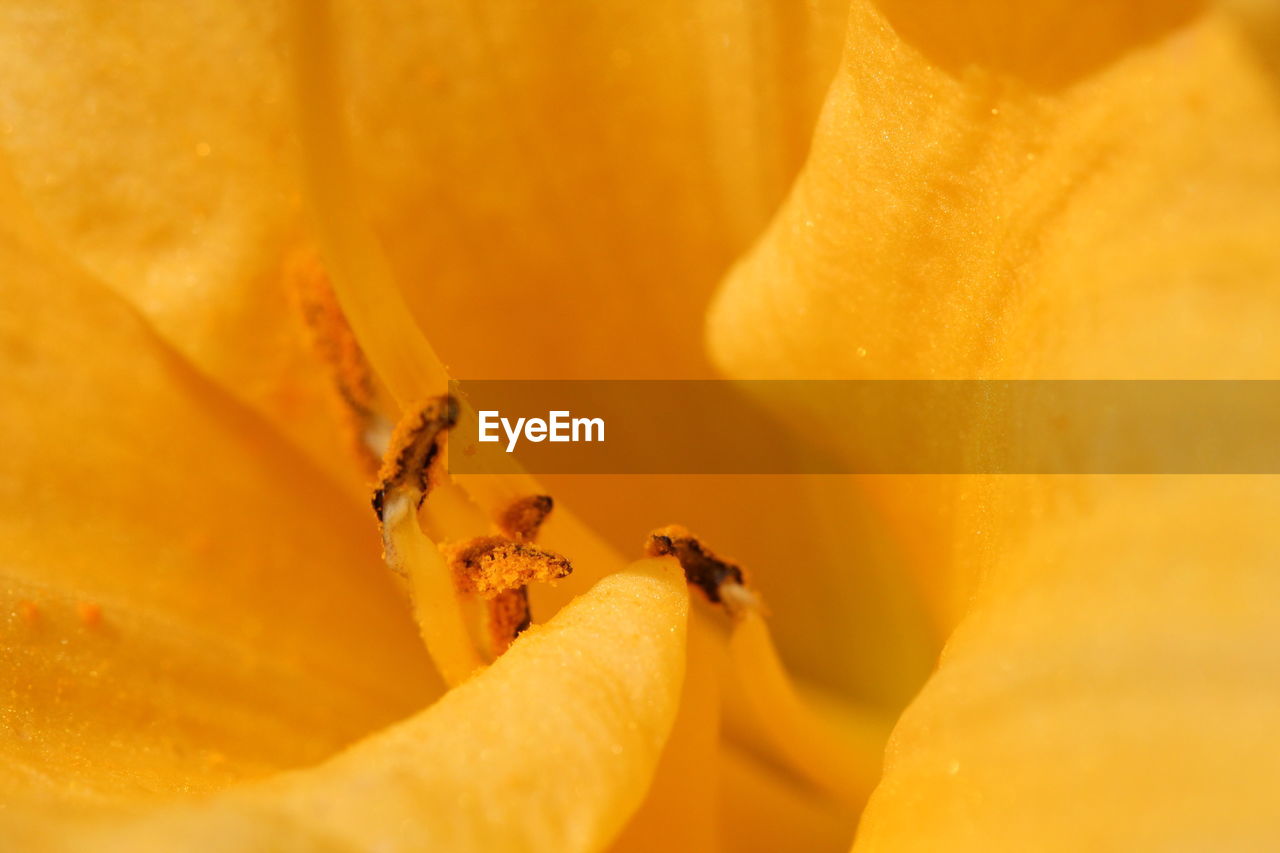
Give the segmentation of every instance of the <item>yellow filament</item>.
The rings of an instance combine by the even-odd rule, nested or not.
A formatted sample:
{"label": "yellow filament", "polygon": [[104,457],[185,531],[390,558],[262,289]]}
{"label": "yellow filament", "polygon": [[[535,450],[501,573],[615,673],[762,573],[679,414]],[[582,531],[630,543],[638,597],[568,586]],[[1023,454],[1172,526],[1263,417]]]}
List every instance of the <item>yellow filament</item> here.
{"label": "yellow filament", "polygon": [[[402,409],[413,401],[437,397],[447,392],[449,376],[442,362],[412,318],[384,250],[358,207],[359,195],[346,140],[346,129],[339,118],[329,0],[291,0],[289,6],[293,31],[293,63],[304,185],[310,210],[334,293],[367,359]],[[537,481],[517,470],[510,475],[457,477],[458,482],[473,501],[493,513],[513,500],[540,492]]]}
{"label": "yellow filament", "polygon": [[774,753],[792,769],[839,801],[853,808],[860,808],[879,778],[885,734],[884,726],[872,716],[842,721],[839,728],[825,717],[819,715],[798,695],[779,658],[764,620],[757,611],[748,609],[740,615],[730,634],[729,649],[734,674],[760,729],[769,735]]}
{"label": "yellow filament", "polygon": [[289,3],[293,32],[293,64],[304,186],[311,216],[338,301],[365,354],[400,405],[446,393],[448,378],[442,363],[411,317],[386,255],[360,209],[358,189],[339,112],[331,27],[331,12],[328,0],[293,0]]}
{"label": "yellow filament", "polygon": [[483,664],[466,626],[457,598],[452,572],[436,546],[422,531],[413,508],[417,503],[400,493],[387,506],[383,526],[388,561],[408,578],[415,618],[428,651],[447,684],[453,686],[465,680]]}

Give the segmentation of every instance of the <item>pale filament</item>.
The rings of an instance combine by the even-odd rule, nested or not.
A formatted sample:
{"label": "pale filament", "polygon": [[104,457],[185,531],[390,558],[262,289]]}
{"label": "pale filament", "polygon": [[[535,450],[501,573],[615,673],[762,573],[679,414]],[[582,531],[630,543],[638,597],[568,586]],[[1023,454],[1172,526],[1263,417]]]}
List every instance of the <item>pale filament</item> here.
{"label": "pale filament", "polygon": [[878,781],[885,731],[883,725],[874,714],[861,715],[855,720],[845,720],[839,728],[813,710],[801,697],[778,656],[765,621],[756,609],[741,611],[731,630],[729,642],[730,657],[734,675],[757,722],[770,737],[770,746],[787,765],[846,806],[859,809]]}
{"label": "pale filament", "polygon": [[458,605],[452,572],[435,544],[423,532],[417,518],[415,496],[407,489],[388,497],[383,516],[384,550],[388,564],[407,578],[415,617],[427,648],[446,683],[452,686],[460,683],[483,666]]}

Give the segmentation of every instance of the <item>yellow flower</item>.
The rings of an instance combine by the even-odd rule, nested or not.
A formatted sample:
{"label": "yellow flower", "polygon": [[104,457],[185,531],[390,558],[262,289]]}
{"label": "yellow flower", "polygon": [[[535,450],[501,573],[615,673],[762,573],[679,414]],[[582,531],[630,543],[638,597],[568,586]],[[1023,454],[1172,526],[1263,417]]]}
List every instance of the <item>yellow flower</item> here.
{"label": "yellow flower", "polygon": [[[1280,102],[1274,85],[1275,14],[1260,4],[879,1],[742,8],[722,3],[338,4],[330,57],[324,9],[200,1],[147,8],[74,0],[0,10],[2,263],[0,565],[4,647],[0,838],[12,849],[265,849],[842,849],[877,768],[882,718],[896,717],[881,777],[859,826],[858,850],[1262,847],[1280,841],[1276,715],[1277,490],[1272,478],[893,478],[713,480],[547,478],[558,505],[540,542],[576,566],[558,591],[531,590],[536,624],[482,672],[435,544],[534,494],[523,479],[498,492],[465,481],[433,490],[423,517],[383,512],[384,545],[413,592],[412,608],[383,564],[360,467],[333,407],[335,378],[350,432],[435,393],[444,373],[416,325],[461,376],[965,378],[1274,378],[1280,317]],[[794,695],[757,610],[729,618],[691,600],[670,555],[627,564],[604,540],[626,543],[676,517],[750,567],[784,655],[809,684]],[[352,362],[312,259],[318,252],[376,379]],[[388,480],[401,511],[417,492]]]}

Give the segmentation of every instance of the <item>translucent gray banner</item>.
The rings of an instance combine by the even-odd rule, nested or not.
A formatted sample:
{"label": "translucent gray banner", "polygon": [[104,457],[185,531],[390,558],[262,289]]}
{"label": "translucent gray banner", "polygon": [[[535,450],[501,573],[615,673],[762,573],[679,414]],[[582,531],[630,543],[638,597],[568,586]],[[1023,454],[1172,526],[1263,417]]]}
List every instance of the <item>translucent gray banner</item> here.
{"label": "translucent gray banner", "polygon": [[452,390],[464,404],[462,417],[450,435],[447,464],[454,473],[497,474],[519,466],[532,473],[601,474],[1280,474],[1280,381],[813,381],[461,381]]}

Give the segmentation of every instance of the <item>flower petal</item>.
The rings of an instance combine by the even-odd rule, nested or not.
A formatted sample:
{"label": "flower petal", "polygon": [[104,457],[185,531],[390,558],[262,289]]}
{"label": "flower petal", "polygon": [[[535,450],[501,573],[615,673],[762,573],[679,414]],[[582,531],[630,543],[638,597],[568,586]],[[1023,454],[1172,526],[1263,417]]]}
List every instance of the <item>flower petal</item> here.
{"label": "flower petal", "polygon": [[[1212,376],[1243,369],[1263,343],[1258,334],[1222,336],[1219,325],[1202,323],[1199,307],[1234,313],[1259,330],[1245,287],[1264,285],[1277,264],[1274,236],[1280,219],[1274,200],[1280,180],[1280,121],[1264,75],[1234,29],[1212,12],[1180,27],[1179,4],[1137,4],[1108,25],[1136,43],[1129,54],[1079,69],[1076,48],[1098,36],[1090,21],[1057,21],[1069,5],[1048,2],[1023,7],[1005,26],[1031,26],[1051,36],[1056,48],[1040,54],[1024,44],[1018,49],[1049,64],[1005,67],[1013,58],[949,55],[1002,43],[997,30],[964,43],[964,16],[996,18],[1003,4],[972,3],[952,21],[926,22],[934,5],[889,4],[884,18],[860,3],[851,22],[847,58],[828,99],[811,158],[765,240],[730,278],[719,298],[711,336],[721,360],[736,373],[856,378]],[[1130,18],[1143,26],[1133,33],[1123,29]]]}
{"label": "flower petal", "polygon": [[69,795],[119,796],[201,790],[322,758],[365,733],[400,717],[429,700],[436,683],[404,604],[387,580],[370,514],[338,491],[263,422],[185,366],[122,301],[45,248],[10,184],[0,183],[0,250],[5,276],[0,332],[3,461],[0,466],[0,610],[5,620],[0,689],[5,697],[0,790]]}
{"label": "flower petal", "polygon": [[[861,3],[855,8],[843,67],[832,89],[808,165],[766,238],[726,284],[712,328],[719,357],[740,375],[900,378],[1275,377],[1280,369],[1272,331],[1280,320],[1275,284],[1280,277],[1280,118],[1267,73],[1230,21],[1214,9],[1150,3],[1081,5],[1046,3]],[[894,731],[883,781],[864,813],[857,850],[1273,848],[1280,833],[1270,795],[1280,779],[1272,725],[1279,637],[1269,603],[1280,593],[1273,568],[1280,493],[1274,478],[1003,478],[884,478],[867,485],[905,535],[926,540],[918,566],[942,599],[942,623],[962,618],[933,677]]]}
{"label": "flower petal", "polygon": [[970,612],[948,643],[939,670],[901,720],[889,743],[884,780],[864,812],[857,851],[1159,849],[1274,849],[1280,842],[1275,793],[1280,787],[1280,760],[1275,723],[1280,701],[1280,645],[1274,603],[1280,595],[1280,577],[1275,570],[1280,487],[1274,477],[1171,477],[1033,482],[1002,500],[1017,498],[1039,507],[1040,519],[1009,536],[1023,540],[998,560]]}
{"label": "flower petal", "polygon": [[569,853],[603,848],[642,798],[677,709],[683,676],[688,599],[683,576],[670,561],[649,560],[602,581],[545,625],[526,631],[490,669],[453,690],[427,711],[371,738],[321,766],[227,793],[204,803],[164,809],[134,819],[90,814],[59,822],[10,818],[9,838],[23,838],[29,849],[162,850],[429,850],[472,851],[515,850]]}

